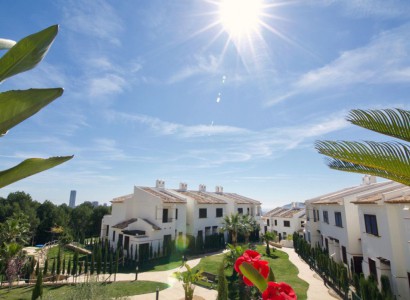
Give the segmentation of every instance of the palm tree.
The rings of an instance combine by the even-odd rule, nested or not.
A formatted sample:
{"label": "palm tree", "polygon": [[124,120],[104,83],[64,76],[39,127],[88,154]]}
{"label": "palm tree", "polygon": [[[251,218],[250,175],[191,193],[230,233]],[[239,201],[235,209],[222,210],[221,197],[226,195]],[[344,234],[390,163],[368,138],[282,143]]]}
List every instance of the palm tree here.
{"label": "palm tree", "polygon": [[[410,186],[410,145],[397,141],[382,142],[366,141],[362,142],[342,141],[316,141],[315,146],[319,153],[328,156],[327,163],[330,168],[343,171],[373,175],[389,179]],[[347,121],[355,125],[380,133],[408,142],[410,142],[410,111],[399,109],[387,109],[383,110],[352,110],[348,116]]]}
{"label": "palm tree", "polygon": [[224,232],[228,231],[231,237],[231,241],[235,247],[237,243],[237,238],[238,234],[241,230],[241,215],[238,213],[234,214],[233,214],[225,216],[223,220],[223,224],[221,228],[221,229]]}
{"label": "palm tree", "polygon": [[258,229],[258,225],[255,219],[250,215],[246,214],[247,215],[241,215],[240,222],[241,227],[240,228],[240,233],[242,233],[244,235],[245,239],[245,244],[248,244],[249,242],[249,238],[251,233]]}
{"label": "palm tree", "polygon": [[276,240],[276,234],[270,231],[267,231],[263,236],[262,234],[262,239],[266,244],[266,253],[269,257],[270,255],[270,247],[269,243],[272,241]]}

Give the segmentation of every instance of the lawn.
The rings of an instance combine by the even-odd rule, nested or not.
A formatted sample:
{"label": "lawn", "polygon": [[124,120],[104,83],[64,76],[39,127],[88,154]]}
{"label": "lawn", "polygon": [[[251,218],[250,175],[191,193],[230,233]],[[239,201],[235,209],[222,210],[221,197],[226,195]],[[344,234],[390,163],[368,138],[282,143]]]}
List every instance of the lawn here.
{"label": "lawn", "polygon": [[[279,250],[273,251],[271,257],[262,256],[262,259],[268,261],[274,272],[276,281],[281,282],[285,282],[291,285],[295,291],[298,297],[298,300],[303,300],[307,299],[307,295],[308,283],[298,277],[297,275],[299,272],[295,265],[290,262],[287,254]],[[218,274],[218,269],[220,265],[223,260],[224,254],[209,256],[202,258],[200,262],[194,269],[195,270],[201,269],[204,271],[215,274]],[[265,245],[258,245],[256,250],[263,255],[265,252]],[[230,276],[233,272],[230,270],[225,270],[225,275]],[[200,282],[202,283],[200,284],[209,287],[215,287],[215,285],[208,284]]]}
{"label": "lawn", "polygon": [[[164,283],[148,281],[139,281],[135,282],[116,282],[107,284],[99,283],[92,283],[88,286],[80,285],[75,286],[71,285],[66,285],[44,286],[44,291],[43,298],[48,299],[69,299],[86,298],[86,294],[93,293],[95,298],[92,299],[98,299],[102,298],[107,299],[155,292],[157,287],[162,290],[168,287],[168,285]],[[14,287],[10,289],[6,287],[0,289],[0,299],[8,299],[13,300],[22,299],[31,299],[33,286],[25,287]]]}

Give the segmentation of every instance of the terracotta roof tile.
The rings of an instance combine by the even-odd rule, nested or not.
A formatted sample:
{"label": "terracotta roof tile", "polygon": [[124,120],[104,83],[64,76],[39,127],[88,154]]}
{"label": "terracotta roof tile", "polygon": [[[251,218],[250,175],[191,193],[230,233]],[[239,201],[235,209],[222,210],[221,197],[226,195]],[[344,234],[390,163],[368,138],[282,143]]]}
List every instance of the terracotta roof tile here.
{"label": "terracotta roof tile", "polygon": [[127,220],[119,223],[111,227],[119,229],[124,229],[128,227],[128,225],[129,225],[137,221],[139,219],[137,218],[134,218]]}
{"label": "terracotta roof tile", "polygon": [[262,203],[258,201],[244,196],[239,195],[235,193],[223,193],[219,195],[232,200],[233,200],[238,204],[254,204],[259,205]]}
{"label": "terracotta roof tile", "polygon": [[395,204],[406,203],[410,203],[410,195],[403,195],[392,199],[386,200],[385,203]]}
{"label": "terracotta roof tile", "polygon": [[126,200],[131,199],[133,196],[133,194],[129,194],[129,195],[122,196],[115,198],[110,202],[112,203],[122,203]]}
{"label": "terracotta roof tile", "polygon": [[165,189],[154,188],[148,187],[138,187],[141,189],[159,198],[164,202],[162,203],[186,203],[186,199],[185,199],[174,194],[166,191]]}
{"label": "terracotta roof tile", "polygon": [[178,193],[180,193],[189,197],[197,201],[198,204],[227,204],[227,202],[213,195],[212,193],[195,191],[178,191]]}

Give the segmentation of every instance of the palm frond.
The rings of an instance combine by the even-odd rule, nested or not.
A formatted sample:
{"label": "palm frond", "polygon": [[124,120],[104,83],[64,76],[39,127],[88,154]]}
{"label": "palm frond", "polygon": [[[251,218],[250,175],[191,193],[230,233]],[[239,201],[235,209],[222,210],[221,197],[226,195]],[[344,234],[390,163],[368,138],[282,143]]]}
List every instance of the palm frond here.
{"label": "palm frond", "polygon": [[360,174],[372,175],[388,179],[410,186],[410,176],[397,176],[397,174],[390,172],[381,169],[373,168],[366,166],[336,159],[326,158],[327,164],[331,169],[333,169],[347,172],[362,173]]}
{"label": "palm frond", "polygon": [[346,120],[351,123],[370,130],[390,136],[410,142],[410,111],[399,109],[371,110],[363,110],[357,109],[351,111]]}
{"label": "palm frond", "polygon": [[393,142],[371,142],[371,141],[360,143],[362,142],[336,141],[317,141],[315,147],[319,153],[323,154],[332,158],[351,163],[365,166],[372,169],[377,169],[384,170],[389,173],[395,173],[399,177],[410,177],[410,147],[404,144]]}

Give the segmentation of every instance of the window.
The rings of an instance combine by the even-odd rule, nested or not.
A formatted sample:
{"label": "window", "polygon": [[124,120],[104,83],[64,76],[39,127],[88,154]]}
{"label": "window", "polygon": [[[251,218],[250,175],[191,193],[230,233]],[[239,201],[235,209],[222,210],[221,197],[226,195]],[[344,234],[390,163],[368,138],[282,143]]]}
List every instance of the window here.
{"label": "window", "polygon": [[277,225],[277,220],[274,220],[274,223],[276,227]]}
{"label": "window", "polygon": [[335,225],[339,227],[343,227],[342,224],[342,217],[341,212],[335,212]]}
{"label": "window", "polygon": [[323,219],[325,223],[329,224],[328,215],[328,211],[323,211]]}
{"label": "window", "polygon": [[375,215],[372,215],[364,214],[364,216],[366,232],[367,233],[377,236],[378,236],[378,234],[377,219]]}
{"label": "window", "polygon": [[316,222],[317,220],[316,216],[317,218],[316,211],[317,210],[313,210],[313,214],[314,220],[312,221]]}
{"label": "window", "polygon": [[342,246],[342,259],[345,264],[347,264],[347,258],[346,247]]}
{"label": "window", "polygon": [[270,226],[270,219],[267,219],[267,226]]}
{"label": "window", "polygon": [[112,240],[113,241],[115,241],[115,231],[113,231]]}
{"label": "window", "polygon": [[212,234],[217,234],[218,232],[218,226],[213,226],[212,229]]}
{"label": "window", "polygon": [[119,234],[118,239],[118,245],[124,246],[123,245],[123,234]]}
{"label": "window", "polygon": [[216,208],[216,217],[219,218],[223,216],[223,209],[221,208]]}
{"label": "window", "polygon": [[317,215],[317,221],[320,221],[320,217],[319,210],[316,211]]}
{"label": "window", "polygon": [[168,215],[168,209],[163,209],[163,214],[162,223],[167,223],[169,222]]}
{"label": "window", "polygon": [[378,278],[377,275],[376,262],[372,259],[369,258],[368,260],[369,266],[369,270],[370,274],[374,276],[377,282]]}
{"label": "window", "polygon": [[129,249],[129,243],[130,239],[129,236],[126,235],[124,241],[124,248],[128,253]]}
{"label": "window", "polygon": [[290,221],[284,221],[284,227],[290,227]]}
{"label": "window", "polygon": [[175,218],[177,221],[178,217],[178,208],[176,208],[175,213]]}
{"label": "window", "polygon": [[106,225],[106,235],[108,238],[109,234],[109,225]]}
{"label": "window", "polygon": [[199,218],[207,218],[207,209],[205,208],[200,208],[199,211]]}
{"label": "window", "polygon": [[287,235],[287,233],[285,232],[283,232],[283,239],[286,239]]}
{"label": "window", "polygon": [[247,213],[249,216],[250,212],[250,208],[247,208]]}
{"label": "window", "polygon": [[243,214],[243,208],[239,208],[237,209],[239,214]]}
{"label": "window", "polygon": [[206,227],[205,228],[205,236],[207,236],[211,235],[211,228],[212,227],[208,226]]}

